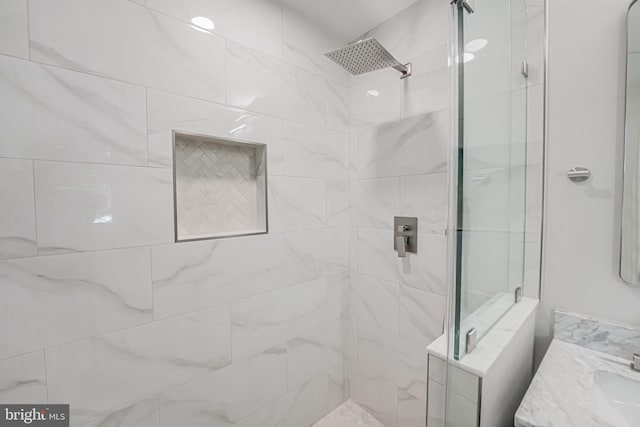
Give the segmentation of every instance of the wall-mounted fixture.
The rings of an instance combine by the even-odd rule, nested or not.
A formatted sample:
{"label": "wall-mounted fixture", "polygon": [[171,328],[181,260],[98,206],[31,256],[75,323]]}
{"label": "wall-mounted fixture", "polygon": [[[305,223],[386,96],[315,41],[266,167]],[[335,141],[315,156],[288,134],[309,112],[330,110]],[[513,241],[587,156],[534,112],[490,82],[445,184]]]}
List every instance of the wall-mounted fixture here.
{"label": "wall-mounted fixture", "polygon": [[401,73],[401,80],[411,76],[412,72],[412,63],[403,64],[387,51],[375,38],[371,37],[354,43],[325,54],[329,58],[344,68],[352,74],[357,75],[381,69],[392,67]]}
{"label": "wall-mounted fixture", "polygon": [[266,146],[262,144],[223,139],[174,131],[173,163],[174,169],[174,194],[175,242],[267,233],[267,197]]}
{"label": "wall-mounted fixture", "polygon": [[394,250],[397,250],[398,256],[404,258],[407,252],[412,253],[417,253],[417,240],[418,236],[417,229],[417,217],[394,217]]}
{"label": "wall-mounted fixture", "polygon": [[578,183],[583,182],[589,179],[591,175],[591,173],[589,169],[582,167],[574,167],[567,172],[567,177],[572,181]]}

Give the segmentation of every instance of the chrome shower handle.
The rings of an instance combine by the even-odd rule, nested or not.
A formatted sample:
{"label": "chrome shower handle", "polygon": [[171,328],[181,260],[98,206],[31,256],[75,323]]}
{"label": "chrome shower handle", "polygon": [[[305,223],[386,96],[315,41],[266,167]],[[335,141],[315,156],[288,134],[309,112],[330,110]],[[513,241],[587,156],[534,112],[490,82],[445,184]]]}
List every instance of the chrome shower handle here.
{"label": "chrome shower handle", "polygon": [[417,253],[418,226],[416,217],[394,217],[393,234],[393,242],[394,250],[397,250],[398,257],[405,258],[407,257],[407,253]]}
{"label": "chrome shower handle", "polygon": [[408,239],[409,232],[407,234],[408,227],[400,225],[397,230],[396,237],[396,244],[397,248],[398,256],[403,258],[406,257],[406,246]]}

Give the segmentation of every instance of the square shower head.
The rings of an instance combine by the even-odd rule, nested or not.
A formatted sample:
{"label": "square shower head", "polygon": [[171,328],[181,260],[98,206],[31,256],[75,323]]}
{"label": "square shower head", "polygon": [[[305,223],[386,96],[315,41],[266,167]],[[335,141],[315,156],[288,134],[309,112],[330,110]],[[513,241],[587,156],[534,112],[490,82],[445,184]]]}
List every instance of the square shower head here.
{"label": "square shower head", "polygon": [[404,65],[394,58],[375,38],[372,37],[367,39],[358,41],[345,47],[341,48],[325,54],[329,58],[344,68],[352,74],[357,75],[385,68],[392,67],[403,73],[403,77],[408,77],[410,74],[409,64]]}

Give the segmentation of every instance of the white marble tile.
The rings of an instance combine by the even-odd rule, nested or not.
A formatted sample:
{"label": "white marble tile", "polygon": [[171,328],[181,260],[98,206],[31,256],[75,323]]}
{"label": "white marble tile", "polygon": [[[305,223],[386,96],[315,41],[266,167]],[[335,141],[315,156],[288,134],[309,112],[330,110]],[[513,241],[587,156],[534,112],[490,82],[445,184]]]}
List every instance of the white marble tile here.
{"label": "white marble tile", "polygon": [[328,379],[326,374],[319,376],[311,381],[279,398],[266,406],[237,422],[233,427],[294,427],[309,426],[317,421],[325,415],[327,411],[327,395]]}
{"label": "white marble tile", "polygon": [[232,353],[234,362],[253,356],[271,347],[282,343],[297,336],[305,331],[325,323],[327,318],[327,290],[326,279],[318,279],[313,281],[239,301],[231,304]]}
{"label": "white marble tile", "polygon": [[253,358],[239,362],[168,391],[160,395],[161,425],[172,426],[187,425],[191,427],[226,427],[263,407],[286,393],[286,358],[284,349],[275,348],[267,351]]}
{"label": "white marble tile", "polygon": [[554,313],[554,338],[560,340],[585,347],[593,350],[630,359],[640,346],[640,328],[606,321],[592,316],[557,310]]}
{"label": "white marble tile", "polygon": [[428,377],[430,381],[432,380],[440,384],[445,384],[446,380],[446,375],[447,365],[445,361],[439,357],[438,357],[433,354],[429,353],[428,356]]}
{"label": "white marble tile", "polygon": [[615,384],[622,394],[622,384],[630,386],[637,382],[637,373],[629,369],[629,359],[610,355],[567,342],[553,339],[542,362],[515,415],[515,425],[519,427],[536,427],[541,426],[560,427],[630,427],[634,425],[621,411],[614,408],[611,400],[616,399],[615,394],[608,394],[605,390]]}
{"label": "white marble tile", "polygon": [[385,330],[367,322],[358,321],[358,362],[369,369],[397,385],[399,389],[409,393],[415,397],[426,401],[426,384],[427,372],[424,346],[413,343]]}
{"label": "white marble tile", "polygon": [[353,272],[351,274],[351,313],[354,319],[365,321],[376,325],[394,333],[398,333],[399,311],[398,290],[399,286],[391,282],[376,279],[372,277]]}
{"label": "white marble tile", "polygon": [[450,8],[448,4],[441,2],[429,0],[421,0],[412,5],[368,32],[359,38],[374,36],[401,62],[406,62],[422,54],[433,50],[447,43]]}
{"label": "white marble tile", "polygon": [[153,244],[167,243],[173,240],[172,176],[170,169],[49,162],[35,161],[35,187],[38,242],[38,253],[44,254],[116,248]]}
{"label": "white marble tile", "polygon": [[285,236],[285,275],[287,284],[298,284],[335,273],[341,273],[348,269],[349,256],[348,229],[344,228],[333,228],[294,232],[288,232]]}
{"label": "white marble tile", "polygon": [[351,367],[351,399],[380,421],[387,427],[402,427],[397,425],[397,386],[390,382],[356,362],[352,362]]}
{"label": "white marble tile", "polygon": [[149,164],[155,166],[172,167],[172,130],[207,135],[227,139],[235,139],[266,144],[267,150],[268,174],[273,175],[282,175],[282,120],[260,114],[196,99],[149,89],[147,93]]}
{"label": "white marble tile", "polygon": [[343,85],[329,80],[328,82],[327,105],[326,109],[327,118],[326,127],[343,132],[347,132],[350,124],[349,107],[349,88]]}
{"label": "white marble tile", "polygon": [[463,268],[465,277],[473,278],[473,290],[479,294],[491,296],[501,292],[506,292],[509,288],[509,270],[510,242],[508,233],[500,232],[465,231],[463,241],[463,251],[470,255],[466,259]]}
{"label": "white marble tile", "polygon": [[226,103],[244,109],[280,117],[284,117],[285,105],[286,100],[284,90],[285,66],[280,60],[236,43],[227,41],[226,46]]}
{"label": "white marble tile", "polygon": [[402,117],[406,118],[436,111],[446,108],[450,105],[451,94],[451,85],[450,81],[451,71],[448,66],[448,53],[447,46],[443,46],[412,60],[412,76],[402,81]]}
{"label": "white marble tile", "polygon": [[292,390],[310,381],[317,376],[329,370],[342,361],[343,353],[343,338],[342,334],[343,324],[342,320],[338,319],[305,332],[287,342],[287,365],[288,389]]}
{"label": "white marble tile", "polygon": [[399,325],[398,330],[400,336],[419,344],[428,345],[444,332],[446,301],[446,297],[406,286],[400,286],[399,295]]}
{"label": "white marble tile", "polygon": [[510,163],[510,148],[512,133],[512,95],[510,91],[495,96],[474,100],[470,100],[465,103],[465,111],[464,132],[466,136],[465,143],[465,156],[464,165],[465,169],[481,169],[501,167],[507,167]]}
{"label": "white marble tile", "polygon": [[0,53],[24,58],[28,58],[29,53],[27,0],[0,0]]}
{"label": "white marble tile", "polygon": [[[193,28],[189,25],[125,0],[114,0],[107,2],[96,0],[62,0],[54,4],[47,0],[29,0],[30,53],[33,60],[85,72],[106,76],[141,85],[220,102],[225,100],[224,38]],[[82,34],[84,37],[69,37],[70,34]]]}
{"label": "white marble tile", "polygon": [[478,404],[470,401],[452,392],[447,393],[446,407],[447,407],[446,411],[447,415],[446,420],[448,427],[474,427],[478,426]]}
{"label": "white marble tile", "polygon": [[447,384],[449,392],[455,393],[468,400],[474,403],[480,403],[480,377],[466,371],[460,367],[456,366],[449,366],[447,372]]}
{"label": "white marble tile", "polygon": [[30,256],[36,255],[36,237],[33,174],[33,162],[26,160],[0,158],[0,196],[3,201],[3,207],[0,211],[0,259]]}
{"label": "white marble tile", "polygon": [[291,176],[317,177],[321,178],[346,179],[348,175],[348,134],[328,130],[323,128],[293,122],[284,121],[284,130],[283,148],[284,156],[284,175]]}
{"label": "white marble tile", "polygon": [[426,233],[444,234],[447,226],[448,192],[448,176],[444,173],[432,174],[404,176],[400,178],[400,214],[404,216],[418,217],[418,228],[421,232]]}
{"label": "white marble tile", "polygon": [[327,180],[326,195],[326,200],[327,204],[326,209],[326,225],[329,227],[346,227],[349,225],[350,207],[350,201],[349,180],[345,179],[332,179]]}
{"label": "white marble tile", "polygon": [[446,410],[446,396],[445,394],[446,390],[445,386],[430,379],[428,383],[427,422],[427,427],[445,427],[444,421]]}
{"label": "white marble tile", "polygon": [[326,125],[329,94],[329,88],[327,80],[313,73],[297,67],[285,64],[284,68],[282,93],[284,102],[284,117],[290,120],[321,126]]}
{"label": "white marble tile", "polygon": [[[510,206],[513,181],[512,178],[513,174],[512,167],[504,168],[478,169],[465,171],[463,181],[465,191],[463,196],[465,208],[463,215],[464,230],[476,232],[496,231],[508,232],[513,225],[511,221],[512,213],[511,209],[517,206]],[[522,210],[523,206],[518,206],[519,220],[523,222],[524,213]],[[524,194],[524,188],[518,188],[518,194]]]}
{"label": "white marble tile", "polygon": [[157,246],[152,248],[152,273],[154,292],[154,306],[156,318],[161,318],[239,299],[285,287],[283,262],[284,256],[284,240],[282,234],[267,235]]}
{"label": "white marble tile", "polygon": [[400,390],[398,392],[398,426],[407,427],[426,427],[426,401],[421,399],[416,398],[410,394]]}
{"label": "white marble tile", "polygon": [[371,128],[361,130],[358,137],[358,160],[359,178],[365,178],[421,174],[439,172],[445,172],[447,168],[449,133],[450,126],[448,112],[444,110],[382,125],[375,129]]}
{"label": "white marble tile", "polygon": [[375,76],[365,81],[350,87],[349,92],[350,120],[355,124],[359,126],[377,126],[398,121],[401,117],[402,89],[403,85],[399,77],[399,73],[392,69],[375,74]]}
{"label": "white marble tile", "polygon": [[46,374],[44,358],[44,352],[39,351],[0,361],[0,400],[5,404],[47,403]]}
{"label": "white marble tile", "polygon": [[330,275],[327,278],[327,305],[328,315],[327,320],[331,321],[339,319],[347,319],[349,315],[350,305],[350,273],[346,270],[342,272]]}
{"label": "white marble tile", "polygon": [[143,88],[115,81],[7,57],[0,57],[0,96],[13,106],[0,117],[2,136],[0,144],[0,156],[34,159],[141,165],[147,165],[145,93]]}
{"label": "white marble tile", "polygon": [[473,52],[473,59],[465,62],[464,72],[465,88],[465,104],[470,100],[476,100],[501,93],[508,93],[512,87],[512,69],[510,60],[512,39],[510,29],[511,19],[509,3],[505,2],[484,3],[482,13],[474,14],[473,19],[465,20],[465,28],[464,43],[479,39],[487,40],[487,44],[483,49]]}
{"label": "white marble tile", "polygon": [[360,180],[351,180],[351,224],[356,227],[363,227],[383,229],[393,229],[394,216],[399,215],[400,211],[400,178],[396,177],[383,178]]}
{"label": "white marble tile", "polygon": [[46,350],[46,357],[49,398],[50,402],[65,402],[71,405],[71,417],[76,425],[102,418],[117,409],[167,388],[222,368],[231,362],[229,311],[227,307],[220,308],[216,307],[88,339]]}
{"label": "white marble tile", "polygon": [[287,62],[346,85],[349,77],[348,72],[325,56],[324,54],[344,46],[344,42],[340,40],[325,28],[289,8],[285,8],[283,16],[283,58]]}
{"label": "white marble tile", "polygon": [[164,0],[147,0],[147,7],[158,10],[188,23],[195,17],[205,17],[211,20],[215,27],[213,33],[278,58],[282,57],[282,7],[278,2],[259,0],[188,0],[184,1]]}
{"label": "white marble tile", "polygon": [[273,176],[269,181],[269,227],[272,232],[307,230],[322,228],[326,225],[326,194],[327,190],[325,180],[312,178]]}
{"label": "white marble tile", "polygon": [[408,253],[406,258],[399,258],[393,248],[393,235],[392,230],[358,229],[358,262],[357,271],[377,278],[412,287],[441,295],[445,295],[446,287],[445,279],[446,273],[446,237],[439,235],[419,233],[418,238],[418,250],[416,254]]}
{"label": "white marble tile", "polygon": [[158,397],[154,396],[116,410],[96,421],[84,425],[81,427],[160,427]]}
{"label": "white marble tile", "polygon": [[354,426],[365,427],[385,427],[380,422],[358,405],[349,399],[326,416],[315,424],[312,427],[350,427]]}
{"label": "white marble tile", "polygon": [[135,248],[120,250],[82,253],[20,259],[0,262],[0,280],[2,296],[0,306],[0,358],[11,356],[83,338],[145,323],[153,320],[151,286],[149,271],[150,258],[148,248]]}

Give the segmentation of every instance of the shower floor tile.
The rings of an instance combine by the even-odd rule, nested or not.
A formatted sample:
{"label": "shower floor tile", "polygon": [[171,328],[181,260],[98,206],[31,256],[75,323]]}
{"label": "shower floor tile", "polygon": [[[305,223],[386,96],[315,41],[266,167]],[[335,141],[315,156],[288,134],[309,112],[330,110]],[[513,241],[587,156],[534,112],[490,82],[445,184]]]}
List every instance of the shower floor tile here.
{"label": "shower floor tile", "polygon": [[365,410],[350,399],[345,402],[312,426],[313,427],[386,427],[377,420]]}

